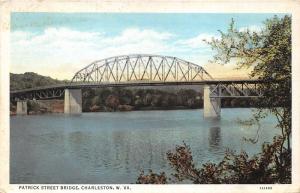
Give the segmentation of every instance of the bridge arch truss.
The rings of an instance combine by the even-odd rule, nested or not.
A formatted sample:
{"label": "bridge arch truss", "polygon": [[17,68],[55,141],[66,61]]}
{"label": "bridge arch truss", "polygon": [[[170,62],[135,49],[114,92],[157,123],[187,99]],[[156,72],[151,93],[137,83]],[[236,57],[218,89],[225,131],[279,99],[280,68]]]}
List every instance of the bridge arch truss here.
{"label": "bridge arch truss", "polygon": [[208,80],[212,80],[212,76],[202,67],[196,64],[175,57],[155,55],[150,55],[140,54],[138,55],[129,55],[119,56],[108,58],[94,62],[77,72],[72,79],[70,83],[97,83],[95,84],[104,83],[135,82],[166,82],[181,81],[183,82]]}

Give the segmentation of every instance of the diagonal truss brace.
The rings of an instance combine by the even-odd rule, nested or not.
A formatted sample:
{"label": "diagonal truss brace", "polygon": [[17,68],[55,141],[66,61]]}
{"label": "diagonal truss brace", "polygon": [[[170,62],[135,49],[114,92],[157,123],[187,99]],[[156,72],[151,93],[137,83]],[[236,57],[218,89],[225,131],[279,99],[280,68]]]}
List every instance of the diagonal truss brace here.
{"label": "diagonal truss brace", "polygon": [[258,83],[250,83],[244,82],[246,83],[220,83],[216,85],[211,85],[210,96],[210,98],[240,98],[247,97],[245,98],[258,97],[263,97],[263,93],[262,93],[261,89],[259,89]]}

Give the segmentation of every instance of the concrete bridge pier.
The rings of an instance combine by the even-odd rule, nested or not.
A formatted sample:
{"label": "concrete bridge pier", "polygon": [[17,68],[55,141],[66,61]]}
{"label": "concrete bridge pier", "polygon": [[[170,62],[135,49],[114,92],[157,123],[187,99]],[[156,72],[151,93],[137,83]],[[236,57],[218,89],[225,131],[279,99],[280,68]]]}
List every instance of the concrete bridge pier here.
{"label": "concrete bridge pier", "polygon": [[82,112],[82,90],[80,89],[67,89],[65,90],[64,103],[64,113],[67,114],[81,114]]}
{"label": "concrete bridge pier", "polygon": [[204,114],[204,118],[208,118],[219,119],[221,114],[221,99],[219,98],[211,98],[210,96],[210,92],[212,88],[212,86],[206,85],[204,85],[204,97],[203,95],[204,100],[203,104],[204,104],[203,108]]}
{"label": "concrete bridge pier", "polygon": [[27,115],[27,101],[17,101],[17,109],[16,114],[19,115]]}

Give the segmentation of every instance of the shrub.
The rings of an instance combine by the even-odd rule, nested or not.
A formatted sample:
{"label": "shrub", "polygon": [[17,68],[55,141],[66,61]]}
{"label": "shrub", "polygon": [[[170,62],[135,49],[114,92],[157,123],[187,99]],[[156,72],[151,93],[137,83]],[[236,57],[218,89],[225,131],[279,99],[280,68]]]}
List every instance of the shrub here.
{"label": "shrub", "polygon": [[[180,146],[176,146],[175,150],[167,152],[167,158],[171,167],[176,171],[172,175],[175,180],[178,181],[188,180],[193,183],[198,184],[262,184],[285,183],[291,183],[291,151],[282,146],[283,137],[279,136],[275,136],[272,143],[265,143],[263,144],[261,153],[255,155],[251,157],[244,151],[237,154],[235,152],[227,150],[222,161],[218,163],[214,163],[210,162],[203,164],[201,168],[196,168],[190,148],[186,143]],[[138,178],[137,183],[148,184],[146,183],[159,184],[167,183],[167,177],[164,173],[156,174],[151,171],[146,175],[142,172]]]}

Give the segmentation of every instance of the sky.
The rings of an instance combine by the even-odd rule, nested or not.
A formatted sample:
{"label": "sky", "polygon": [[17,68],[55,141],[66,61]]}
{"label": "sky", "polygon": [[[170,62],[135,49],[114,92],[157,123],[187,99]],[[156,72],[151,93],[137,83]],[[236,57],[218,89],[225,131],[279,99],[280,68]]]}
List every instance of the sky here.
{"label": "sky", "polygon": [[213,77],[247,77],[248,71],[241,71],[234,70],[234,64],[220,65],[208,62],[213,58],[214,53],[209,46],[202,39],[210,40],[212,37],[217,38],[220,36],[218,30],[226,31],[233,17],[239,30],[244,30],[248,28],[253,31],[260,31],[263,27],[263,21],[274,16],[274,13],[270,14],[224,14],[202,13],[155,13],[151,14],[133,13],[20,13],[16,12],[11,14],[11,61],[10,72],[15,73],[33,72],[59,79],[66,79],[70,80],[76,72],[94,61],[113,56],[132,54],[155,54],[173,56],[192,62],[204,67]]}

